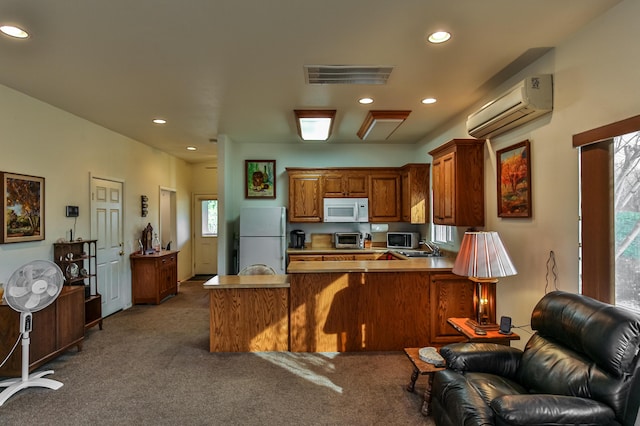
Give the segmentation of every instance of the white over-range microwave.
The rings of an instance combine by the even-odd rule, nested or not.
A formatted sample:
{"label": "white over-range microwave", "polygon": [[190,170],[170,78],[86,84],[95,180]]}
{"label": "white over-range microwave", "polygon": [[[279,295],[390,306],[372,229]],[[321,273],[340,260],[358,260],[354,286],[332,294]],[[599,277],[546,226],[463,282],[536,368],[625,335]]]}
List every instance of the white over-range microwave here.
{"label": "white over-range microwave", "polygon": [[324,222],[369,222],[369,209],[368,198],[323,198],[324,208]]}

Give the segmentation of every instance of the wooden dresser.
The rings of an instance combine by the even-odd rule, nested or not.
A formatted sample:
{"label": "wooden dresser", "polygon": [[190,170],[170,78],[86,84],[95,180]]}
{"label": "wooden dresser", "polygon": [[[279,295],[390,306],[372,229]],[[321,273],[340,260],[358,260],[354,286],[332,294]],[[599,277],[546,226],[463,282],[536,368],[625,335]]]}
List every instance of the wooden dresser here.
{"label": "wooden dresser", "polygon": [[177,294],[178,290],[177,283],[177,263],[178,251],[162,251],[158,253],[144,255],[137,253],[130,256],[131,267],[132,271],[132,296],[134,304],[158,304],[168,296]]}
{"label": "wooden dresser", "polygon": [[[84,286],[69,286],[65,285],[57,299],[50,305],[42,310],[33,313],[33,328],[30,334],[29,363],[29,373],[49,361],[55,358],[71,347],[76,346],[80,351],[84,340],[85,322],[85,307]],[[13,310],[9,305],[0,303],[0,353],[4,359],[20,335],[20,313]],[[14,353],[0,369],[0,376],[21,376],[22,360],[22,347],[19,343]]]}

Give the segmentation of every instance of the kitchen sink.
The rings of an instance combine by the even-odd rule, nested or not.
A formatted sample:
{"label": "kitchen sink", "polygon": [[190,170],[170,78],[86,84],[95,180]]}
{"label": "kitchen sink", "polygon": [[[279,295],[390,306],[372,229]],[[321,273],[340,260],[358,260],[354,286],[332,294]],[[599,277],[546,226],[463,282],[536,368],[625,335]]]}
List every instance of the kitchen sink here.
{"label": "kitchen sink", "polygon": [[412,258],[413,257],[441,257],[441,255],[437,255],[430,251],[426,251],[413,250],[409,251],[398,251],[396,252],[406,257]]}

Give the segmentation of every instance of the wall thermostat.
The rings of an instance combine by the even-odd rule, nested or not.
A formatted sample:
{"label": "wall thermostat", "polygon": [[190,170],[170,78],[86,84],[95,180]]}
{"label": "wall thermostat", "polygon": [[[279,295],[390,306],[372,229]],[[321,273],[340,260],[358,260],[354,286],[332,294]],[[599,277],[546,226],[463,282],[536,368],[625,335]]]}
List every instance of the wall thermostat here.
{"label": "wall thermostat", "polygon": [[66,216],[69,217],[78,217],[79,215],[79,207],[77,206],[68,206],[70,205],[66,206]]}

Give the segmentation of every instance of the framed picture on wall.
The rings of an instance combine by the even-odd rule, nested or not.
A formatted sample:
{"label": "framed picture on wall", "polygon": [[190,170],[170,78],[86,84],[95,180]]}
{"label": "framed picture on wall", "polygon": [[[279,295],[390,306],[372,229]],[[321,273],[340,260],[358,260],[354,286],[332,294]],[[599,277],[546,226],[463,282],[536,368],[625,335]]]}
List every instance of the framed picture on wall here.
{"label": "framed picture on wall", "polygon": [[0,243],[4,244],[18,242],[45,240],[44,227],[44,178],[4,172],[0,172],[2,179],[3,196],[2,205],[3,209],[2,222],[2,232]]}
{"label": "framed picture on wall", "polygon": [[531,217],[532,213],[531,192],[531,165],[530,144],[528,140],[524,141],[500,150],[496,151],[497,173],[497,188],[498,216],[506,218],[526,218]]}
{"label": "framed picture on wall", "polygon": [[276,164],[276,160],[245,160],[245,198],[255,198],[272,199],[276,198],[276,175],[275,177]]}

